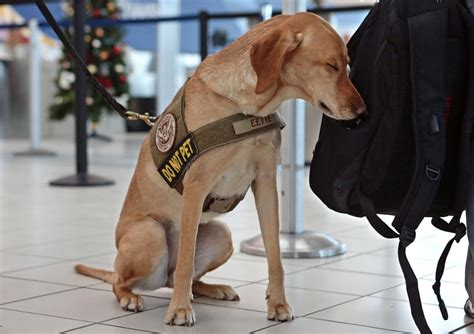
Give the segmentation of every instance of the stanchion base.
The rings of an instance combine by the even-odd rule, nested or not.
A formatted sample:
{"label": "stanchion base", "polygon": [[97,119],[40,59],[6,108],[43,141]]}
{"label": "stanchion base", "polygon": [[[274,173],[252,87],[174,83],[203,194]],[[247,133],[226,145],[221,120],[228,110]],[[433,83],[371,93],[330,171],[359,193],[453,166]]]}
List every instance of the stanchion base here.
{"label": "stanchion base", "polygon": [[34,148],[25,151],[12,153],[14,156],[19,157],[49,157],[58,155],[54,152],[44,149],[32,149]]}
{"label": "stanchion base", "polygon": [[[282,258],[324,258],[343,254],[346,252],[346,248],[345,244],[327,235],[310,231],[306,231],[298,234],[280,233],[280,245]],[[260,234],[252,238],[242,241],[240,247],[241,251],[247,254],[261,256],[266,256],[263,240]]]}
{"label": "stanchion base", "polygon": [[87,174],[77,174],[58,179],[50,182],[50,186],[73,187],[78,187],[101,186],[106,186],[113,185],[115,182],[111,180],[101,177],[93,175]]}

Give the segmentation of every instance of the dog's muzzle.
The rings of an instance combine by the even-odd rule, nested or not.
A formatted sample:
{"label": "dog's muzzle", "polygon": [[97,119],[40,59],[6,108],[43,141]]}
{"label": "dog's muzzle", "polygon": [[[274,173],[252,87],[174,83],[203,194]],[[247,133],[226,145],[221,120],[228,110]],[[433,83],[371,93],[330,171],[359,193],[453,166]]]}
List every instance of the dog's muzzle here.
{"label": "dog's muzzle", "polygon": [[368,113],[366,112],[362,114],[357,118],[352,120],[342,120],[338,121],[336,120],[334,121],[343,127],[348,130],[351,130],[357,127],[367,120],[368,116]]}

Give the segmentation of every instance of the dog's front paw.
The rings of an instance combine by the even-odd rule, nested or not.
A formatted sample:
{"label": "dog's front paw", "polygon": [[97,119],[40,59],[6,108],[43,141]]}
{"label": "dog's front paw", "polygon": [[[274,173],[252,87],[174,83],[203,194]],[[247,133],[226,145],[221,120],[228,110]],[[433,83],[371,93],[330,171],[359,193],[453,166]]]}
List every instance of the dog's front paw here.
{"label": "dog's front paw", "polygon": [[143,298],[139,296],[132,293],[129,293],[125,295],[120,299],[120,304],[123,310],[128,311],[135,312],[139,312],[143,311],[144,307],[143,305],[144,303]]}
{"label": "dog's front paw", "polygon": [[291,306],[287,303],[286,302],[282,303],[273,303],[269,302],[268,304],[268,308],[267,319],[271,320],[284,322],[293,320],[294,319],[294,315]]}
{"label": "dog's front paw", "polygon": [[173,306],[173,303],[169,306],[165,321],[167,325],[189,326],[193,326],[196,320],[195,318],[195,314],[192,308],[190,303],[182,307],[178,306]]}

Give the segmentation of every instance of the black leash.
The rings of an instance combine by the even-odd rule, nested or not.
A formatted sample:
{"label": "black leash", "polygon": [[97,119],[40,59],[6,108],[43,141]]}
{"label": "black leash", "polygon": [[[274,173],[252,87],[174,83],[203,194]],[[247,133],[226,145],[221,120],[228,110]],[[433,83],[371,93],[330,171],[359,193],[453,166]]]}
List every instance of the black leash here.
{"label": "black leash", "polygon": [[86,73],[87,77],[94,88],[110,106],[113,109],[122,117],[129,120],[141,120],[150,126],[152,126],[156,118],[151,116],[147,113],[143,114],[139,114],[128,110],[114,98],[89,70],[86,64],[80,56],[69,40],[61,29],[49,10],[44,1],[45,0],[36,0],[36,4],[48,23],[62,42],[69,53],[76,61],[78,66]]}

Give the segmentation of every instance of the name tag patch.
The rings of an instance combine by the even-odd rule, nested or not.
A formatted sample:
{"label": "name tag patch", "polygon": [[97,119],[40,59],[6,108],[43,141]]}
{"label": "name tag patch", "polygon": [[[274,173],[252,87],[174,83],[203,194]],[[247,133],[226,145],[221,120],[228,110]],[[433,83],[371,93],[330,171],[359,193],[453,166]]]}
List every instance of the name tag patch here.
{"label": "name tag patch", "polygon": [[190,165],[198,156],[198,149],[194,138],[192,134],[187,135],[176,148],[168,153],[168,156],[158,169],[158,171],[163,178],[168,184],[169,186],[174,188],[177,183],[179,182]]}
{"label": "name tag patch", "polygon": [[264,117],[253,117],[249,118],[233,123],[233,127],[236,135],[239,135],[270,126],[280,121],[280,117],[276,114],[271,114]]}

